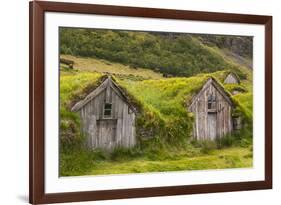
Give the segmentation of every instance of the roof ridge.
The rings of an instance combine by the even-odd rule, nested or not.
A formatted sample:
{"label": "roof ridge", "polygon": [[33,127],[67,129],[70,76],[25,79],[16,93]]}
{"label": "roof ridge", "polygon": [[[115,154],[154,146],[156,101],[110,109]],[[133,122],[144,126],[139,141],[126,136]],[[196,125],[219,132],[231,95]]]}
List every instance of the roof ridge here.
{"label": "roof ridge", "polygon": [[[123,88],[119,86],[117,82],[115,82],[113,78],[109,75],[105,75],[105,77],[94,90],[89,93],[86,97],[75,104],[71,109],[71,111],[75,112],[79,110],[84,106],[87,104],[98,95],[105,89],[109,86],[116,92],[119,97],[120,97],[132,108],[135,113],[136,111],[136,110],[134,106],[128,101],[130,101],[128,97],[123,90]],[[113,85],[114,87],[114,88],[112,87]]]}
{"label": "roof ridge", "polygon": [[187,107],[190,108],[192,106],[195,101],[196,98],[201,95],[204,90],[208,88],[206,87],[210,84],[213,84],[215,87],[228,102],[232,107],[234,104],[234,103],[228,93],[225,89],[214,77],[210,76],[203,85],[199,91],[199,92],[192,97],[190,105]]}

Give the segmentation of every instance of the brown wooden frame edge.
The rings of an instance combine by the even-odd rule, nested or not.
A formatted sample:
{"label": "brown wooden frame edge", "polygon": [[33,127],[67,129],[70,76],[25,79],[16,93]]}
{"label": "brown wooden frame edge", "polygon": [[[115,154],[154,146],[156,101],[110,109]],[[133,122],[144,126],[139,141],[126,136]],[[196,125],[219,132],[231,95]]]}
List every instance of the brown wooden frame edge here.
{"label": "brown wooden frame edge", "polygon": [[[30,65],[29,78],[29,89],[30,93],[29,102],[29,180],[29,202],[33,204],[99,200],[129,198],[146,197],[176,195],[235,191],[265,189],[272,189],[272,17],[268,16],[237,14],[178,10],[145,8],[110,6],[87,4],[66,3],[58,2],[34,1],[29,3],[29,22],[30,26],[29,33],[29,59]],[[44,190],[44,12],[56,12],[81,13],[123,16],[142,17],[195,20],[205,21],[239,23],[244,23],[265,25],[265,181],[242,182],[198,185],[193,185],[145,188],[95,191],[62,193],[46,194]]]}

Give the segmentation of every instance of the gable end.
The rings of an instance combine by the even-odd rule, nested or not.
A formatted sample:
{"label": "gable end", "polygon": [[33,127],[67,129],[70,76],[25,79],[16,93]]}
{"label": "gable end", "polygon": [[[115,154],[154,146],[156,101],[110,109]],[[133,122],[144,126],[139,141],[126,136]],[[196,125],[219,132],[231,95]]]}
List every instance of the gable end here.
{"label": "gable end", "polygon": [[193,105],[196,101],[196,99],[200,97],[205,91],[205,90],[209,88],[210,85],[213,85],[216,89],[223,97],[226,101],[232,107],[234,107],[234,104],[232,100],[229,95],[219,83],[213,78],[209,78],[206,83],[202,86],[201,90],[193,97],[189,106],[188,107],[189,111]]}
{"label": "gable end", "polygon": [[96,97],[108,87],[109,87],[125,102],[132,110],[132,111],[136,113],[136,108],[130,103],[128,98],[124,93],[122,89],[112,80],[110,76],[107,78],[95,89],[82,100],[77,103],[72,107],[71,111],[75,112],[78,111],[88,103]]}

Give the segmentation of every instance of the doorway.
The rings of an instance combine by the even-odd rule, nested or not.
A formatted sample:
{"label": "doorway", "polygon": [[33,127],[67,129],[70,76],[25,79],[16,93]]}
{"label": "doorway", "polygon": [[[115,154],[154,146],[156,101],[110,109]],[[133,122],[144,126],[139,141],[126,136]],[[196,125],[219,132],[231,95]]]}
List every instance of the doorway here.
{"label": "doorway", "polygon": [[117,120],[111,119],[102,119],[104,120],[99,120],[97,121],[98,133],[98,146],[107,150],[112,150],[115,146],[117,142],[116,141],[116,134]]}
{"label": "doorway", "polygon": [[208,115],[208,128],[207,135],[208,133],[207,138],[211,140],[212,140],[216,139],[217,133],[217,113],[215,112],[209,112]]}

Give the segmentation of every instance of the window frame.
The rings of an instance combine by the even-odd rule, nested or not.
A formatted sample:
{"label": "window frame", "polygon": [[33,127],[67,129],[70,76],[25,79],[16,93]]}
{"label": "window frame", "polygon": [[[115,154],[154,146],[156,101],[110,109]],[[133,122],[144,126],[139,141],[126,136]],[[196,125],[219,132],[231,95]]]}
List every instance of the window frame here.
{"label": "window frame", "polygon": [[213,110],[218,108],[216,106],[217,104],[216,96],[212,93],[208,96],[207,105],[208,110]]}
{"label": "window frame", "polygon": [[[103,108],[103,119],[112,119],[112,103],[104,103]],[[106,111],[110,111],[110,114],[108,115],[105,114]],[[106,108],[107,105],[110,105],[110,108]]]}

